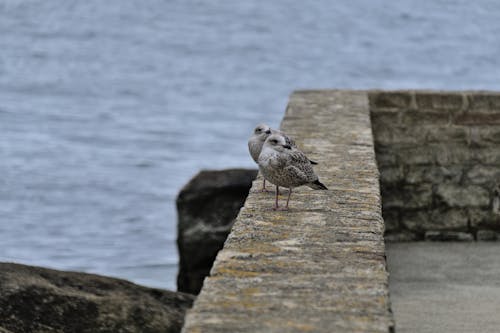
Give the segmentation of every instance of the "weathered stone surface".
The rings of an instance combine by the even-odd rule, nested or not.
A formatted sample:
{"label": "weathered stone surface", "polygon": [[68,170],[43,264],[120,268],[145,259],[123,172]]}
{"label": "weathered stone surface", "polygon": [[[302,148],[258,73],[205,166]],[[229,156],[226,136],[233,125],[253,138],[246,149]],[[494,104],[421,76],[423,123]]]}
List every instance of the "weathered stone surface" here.
{"label": "weathered stone surface", "polygon": [[496,167],[494,166],[474,165],[467,173],[467,177],[471,184],[483,184],[489,187],[491,184],[495,184],[496,182],[500,182],[500,166]]}
{"label": "weathered stone surface", "polygon": [[197,294],[201,288],[204,279],[209,273],[218,251],[222,248],[235,219],[247,196],[252,183],[257,174],[257,170],[237,169],[202,171],[195,176],[180,192],[177,199],[178,221],[178,244],[180,260],[178,279],[178,291]]}
{"label": "weathered stone surface", "polygon": [[0,263],[0,332],[24,333],[67,332],[97,333],[112,332],[132,333],[137,332],[163,333],[180,331],[186,309],[190,307],[194,299],[192,295],[139,286],[127,281],[95,275],[73,272],[68,272],[8,263]]}
{"label": "weathered stone surface", "polygon": [[430,151],[428,147],[422,145],[411,147],[404,146],[398,147],[396,146],[397,161],[399,165],[403,164],[412,165],[427,165],[434,164],[435,160],[435,155],[431,149]]}
{"label": "weathered stone surface", "polygon": [[390,209],[384,208],[382,212],[385,226],[385,233],[397,230],[401,229],[400,228],[399,219],[400,221],[400,214],[399,209]]}
{"label": "weathered stone surface", "polygon": [[468,126],[471,132],[471,140],[474,144],[478,146],[494,144],[500,143],[500,126]]}
{"label": "weathered stone surface", "polygon": [[410,108],[412,100],[412,93],[408,91],[399,91],[395,92],[393,91],[389,92],[379,91],[371,91],[370,94],[370,106],[375,109],[401,109]]}
{"label": "weathered stone surface", "polygon": [[[369,93],[377,162],[381,173],[381,185],[384,209],[396,210],[400,211],[400,233],[407,228],[419,234],[433,227],[442,230],[466,229],[474,233],[477,227],[497,229],[497,220],[493,211],[497,211],[500,219],[500,198],[491,193],[500,174],[500,124],[497,119],[500,114],[500,93],[490,92],[404,91],[377,91]],[[422,190],[424,184],[431,189]],[[391,228],[391,234],[399,231]]]}
{"label": "weathered stone surface", "polygon": [[455,230],[459,229],[464,230],[468,228],[468,215],[466,209],[454,208],[437,208],[429,210],[429,220],[426,224],[425,229],[444,230],[448,229]]}
{"label": "weathered stone surface", "polygon": [[439,125],[441,126],[450,124],[450,114],[446,112],[442,111],[430,111],[414,110],[410,110],[412,111],[407,111],[402,114],[402,123],[407,126],[413,126],[418,123],[420,125]]}
{"label": "weathered stone surface", "polygon": [[492,146],[488,147],[479,147],[475,149],[471,152],[474,157],[476,165],[478,163],[486,165],[490,165],[498,167],[500,167],[500,155],[499,151],[500,151],[498,146]]}
{"label": "weathered stone surface", "polygon": [[424,183],[435,184],[441,183],[445,181],[452,182],[457,182],[461,179],[464,167],[460,165],[439,166],[433,165],[410,165],[405,169],[407,170],[404,179],[405,183],[410,184],[420,184]]}
{"label": "weathered stone surface", "polygon": [[436,163],[440,166],[459,165],[469,165],[473,163],[472,161],[474,154],[473,150],[471,150],[469,146],[465,144],[453,143],[449,143],[445,143],[429,144],[427,147],[427,152],[434,155]]}
{"label": "weathered stone surface", "polygon": [[487,125],[500,124],[500,113],[480,112],[462,112],[464,113],[457,114],[454,118],[454,123],[458,125]]}
{"label": "weathered stone surface", "polygon": [[429,207],[432,203],[433,192],[432,191],[432,185],[428,184],[422,183],[423,184],[409,185],[404,186],[404,208],[407,209]]}
{"label": "weathered stone surface", "polygon": [[[426,131],[426,141],[434,143],[444,143],[448,142],[457,143],[468,145],[470,141],[469,133],[469,129],[464,126],[439,126],[435,125],[425,129],[420,128],[420,131]],[[419,142],[420,144],[423,140]]]}
{"label": "weathered stone surface", "polygon": [[398,166],[394,167],[388,167],[380,168],[380,176],[381,182],[390,184],[393,183],[397,183],[403,180],[403,166]]}
{"label": "weathered stone surface", "polygon": [[414,232],[422,232],[429,226],[430,222],[430,213],[426,210],[402,210],[401,215],[400,224],[407,230]]}
{"label": "weathered stone surface", "polygon": [[394,243],[395,242],[410,242],[420,240],[420,238],[417,233],[412,232],[408,231],[401,231],[397,232],[391,233],[386,233],[384,237],[385,241],[388,242]]}
{"label": "weathered stone surface", "polygon": [[418,108],[424,110],[455,110],[459,110],[464,108],[466,99],[461,93],[457,92],[444,92],[432,91],[426,92],[422,91],[418,91],[415,96]]}
{"label": "weathered stone surface", "polygon": [[425,240],[432,241],[473,241],[474,239],[473,235],[470,233],[463,232],[447,231],[427,231],[425,234]]}
{"label": "weathered stone surface", "polygon": [[260,182],[255,182],[226,242],[216,261],[192,310],[188,313],[183,332],[390,332],[393,327],[387,289],[387,273],[385,267],[383,234],[384,226],[381,215],[378,176],[375,162],[367,96],[364,92],[308,91],[293,94],[281,128],[294,137],[310,156],[319,163],[315,168],[323,183],[329,187],[329,191],[314,191],[307,188],[298,188],[293,192],[289,211],[272,211],[273,195],[259,192]]}
{"label": "weathered stone surface", "polygon": [[476,234],[476,237],[478,241],[496,241],[498,238],[498,233],[493,230],[478,230]]}
{"label": "weathered stone surface", "polygon": [[496,92],[481,92],[473,92],[468,94],[469,108],[473,111],[499,112],[500,112],[500,93]]}
{"label": "weathered stone surface", "polygon": [[376,152],[376,159],[378,167],[381,168],[388,166],[396,166],[397,164],[397,157],[395,152],[394,149],[393,149],[379,144],[375,146]]}
{"label": "weathered stone surface", "polygon": [[450,207],[466,207],[470,206],[475,207],[484,207],[489,205],[490,200],[488,191],[481,187],[476,185],[463,186],[456,184],[445,183],[437,186],[436,194],[437,198],[445,204]]}

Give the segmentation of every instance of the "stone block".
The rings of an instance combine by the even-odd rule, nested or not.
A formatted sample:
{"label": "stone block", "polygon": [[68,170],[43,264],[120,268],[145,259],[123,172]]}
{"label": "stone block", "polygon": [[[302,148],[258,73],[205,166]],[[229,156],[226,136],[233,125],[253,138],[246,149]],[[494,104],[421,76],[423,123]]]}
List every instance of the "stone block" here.
{"label": "stone block", "polygon": [[462,126],[429,126],[426,131],[426,141],[433,143],[461,143],[465,145],[469,144],[470,140],[469,135],[469,128]]}
{"label": "stone block", "polygon": [[432,189],[432,184],[416,184],[414,185],[408,185],[404,186],[404,191],[403,189],[404,197],[404,208],[407,209],[420,208],[429,207],[432,203],[433,194]]}
{"label": "stone block", "polygon": [[427,231],[425,234],[425,240],[430,241],[473,241],[474,239],[473,235],[470,233],[465,232],[447,231]]}
{"label": "stone block", "polygon": [[475,92],[468,95],[469,104],[469,108],[474,111],[498,112],[500,112],[500,93],[480,92]]}
{"label": "stone block", "polygon": [[473,125],[477,126],[482,125],[488,126],[489,125],[496,125],[500,124],[500,112],[496,113],[480,112],[461,112],[463,113],[456,114],[453,118],[453,123],[457,125]]}
{"label": "stone block", "polygon": [[382,205],[384,209],[399,208],[404,206],[404,201],[402,187],[400,186],[386,186],[385,184],[381,184]]}
{"label": "stone block", "polygon": [[428,224],[426,226],[426,230],[455,230],[466,229],[468,226],[468,212],[464,209],[454,208],[450,209],[446,208],[437,208],[430,211]]}
{"label": "stone block", "polygon": [[376,157],[376,161],[379,168],[385,167],[388,166],[395,166],[397,162],[397,157],[395,151],[390,147],[383,147],[379,145],[375,147]]}
{"label": "stone block", "polygon": [[474,155],[474,151],[469,147],[467,145],[455,143],[453,144],[450,143],[446,144],[432,144],[428,145],[427,149],[429,149],[434,157],[437,164],[441,166],[471,164]]}
{"label": "stone block", "polygon": [[474,208],[472,207],[467,209],[468,214],[469,218],[469,222],[471,227],[483,227],[483,228],[489,224],[490,224],[491,219],[490,212],[487,208]]}
{"label": "stone block", "polygon": [[465,99],[461,93],[445,92],[416,92],[416,95],[415,95],[418,108],[425,110],[431,109],[440,110],[459,110],[463,108]]}
{"label": "stone block", "polygon": [[427,210],[401,210],[401,217],[400,224],[407,229],[413,232],[421,232],[427,230],[430,224],[430,219],[429,214]]}
{"label": "stone block", "polygon": [[404,178],[407,184],[433,183],[434,184],[442,183],[444,181],[457,182],[461,179],[463,171],[463,167],[460,165],[450,165],[446,166],[430,165],[411,165],[407,167]]}
{"label": "stone block", "polygon": [[412,97],[412,93],[410,91],[406,91],[382,92],[373,91],[369,93],[370,108],[375,109],[402,109],[409,108],[411,104]]}
{"label": "stone block", "polygon": [[395,142],[394,135],[394,131],[393,127],[388,126],[381,124],[374,125],[372,127],[374,141],[376,145],[384,145],[386,146],[391,145]]}
{"label": "stone block", "polygon": [[481,186],[473,185],[462,186],[462,185],[451,183],[437,185],[436,194],[436,199],[438,200],[448,207],[487,207],[490,201],[489,192]]}
{"label": "stone block", "polygon": [[390,166],[388,167],[382,167],[378,170],[380,170],[380,181],[385,184],[392,184],[401,182],[403,179],[403,167],[401,166]]}
{"label": "stone block", "polygon": [[482,164],[491,165],[500,165],[500,148],[498,147],[493,146],[491,147],[478,147],[474,149],[471,152],[472,157],[473,155],[474,160]]}
{"label": "stone block", "polygon": [[383,218],[384,219],[385,231],[386,233],[395,231],[400,229],[399,220],[399,210],[397,209],[386,209],[384,208],[382,212]]}
{"label": "stone block", "polygon": [[497,183],[493,190],[492,209],[492,214],[496,216],[498,218],[500,218],[500,183]]}
{"label": "stone block", "polygon": [[401,216],[400,225],[413,232],[421,233],[430,230],[440,231],[443,230],[466,230],[468,223],[468,216],[466,211],[461,209],[435,209],[407,210],[401,210]]}
{"label": "stone block", "polygon": [[488,229],[500,231],[500,216],[493,213],[490,207],[483,208],[467,208],[471,227],[482,229]]}
{"label": "stone block", "polygon": [[400,117],[400,113],[399,109],[394,109],[396,110],[383,110],[371,111],[370,113],[370,117],[372,124],[377,125],[382,124],[380,125],[385,125],[390,127],[395,126],[399,124]]}
{"label": "stone block", "polygon": [[408,231],[402,231],[400,232],[388,233],[384,236],[384,240],[387,242],[410,242],[419,240],[420,238],[417,233],[412,232]]}
{"label": "stone block", "polygon": [[476,234],[476,239],[479,241],[496,241],[498,238],[498,233],[493,230],[478,230]]}
{"label": "stone block", "polygon": [[500,165],[498,166],[475,165],[467,171],[466,176],[470,183],[475,184],[482,184],[488,186],[497,182],[500,182]]}
{"label": "stone block", "polygon": [[478,145],[484,145],[500,143],[500,126],[469,126],[471,134],[471,141]]}
{"label": "stone block", "polygon": [[404,127],[400,126],[393,128],[393,140],[395,145],[402,146],[418,146],[422,144],[426,141],[427,131],[427,126],[408,126]]}
{"label": "stone block", "polygon": [[444,110],[427,111],[421,110],[409,110],[402,113],[402,124],[406,126],[411,126],[438,125],[442,126],[450,124],[450,115],[448,111]]}
{"label": "stone block", "polygon": [[433,164],[435,160],[435,157],[433,153],[432,147],[428,147],[424,145],[422,145],[411,147],[403,147],[395,145],[393,148],[397,155],[397,160],[398,164],[403,165],[426,165]]}

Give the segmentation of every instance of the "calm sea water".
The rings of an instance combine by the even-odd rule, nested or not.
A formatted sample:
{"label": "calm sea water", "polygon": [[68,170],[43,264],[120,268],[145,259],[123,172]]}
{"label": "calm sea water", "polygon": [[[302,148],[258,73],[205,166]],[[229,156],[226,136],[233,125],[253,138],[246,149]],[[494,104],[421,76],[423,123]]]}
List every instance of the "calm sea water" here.
{"label": "calm sea water", "polygon": [[147,285],[174,289],[177,266],[175,197],[180,187],[201,168],[254,167],[247,153],[246,140],[255,124],[263,121],[278,127],[291,91],[302,88],[365,88],[500,89],[500,2],[496,1],[319,1],[200,1],[170,0],[158,1],[44,0],[36,1],[2,0],[0,4],[0,260],[91,272],[121,277]]}

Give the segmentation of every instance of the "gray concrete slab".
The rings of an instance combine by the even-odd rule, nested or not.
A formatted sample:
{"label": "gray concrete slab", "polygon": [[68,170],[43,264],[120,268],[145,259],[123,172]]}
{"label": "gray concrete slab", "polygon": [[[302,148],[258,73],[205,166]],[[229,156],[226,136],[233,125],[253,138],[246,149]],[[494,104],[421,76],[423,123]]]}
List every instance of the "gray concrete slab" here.
{"label": "gray concrete slab", "polygon": [[500,332],[500,243],[473,242],[467,243],[441,243],[420,242],[416,243],[386,243],[388,265],[390,276],[390,296],[396,324],[396,333],[419,333],[476,332],[487,333]]}

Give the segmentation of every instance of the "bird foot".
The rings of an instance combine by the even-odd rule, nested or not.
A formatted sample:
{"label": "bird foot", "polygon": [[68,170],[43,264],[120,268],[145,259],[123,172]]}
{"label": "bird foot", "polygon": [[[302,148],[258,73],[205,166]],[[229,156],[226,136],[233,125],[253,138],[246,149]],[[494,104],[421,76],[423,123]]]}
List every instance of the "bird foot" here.
{"label": "bird foot", "polygon": [[287,207],[280,206],[276,207],[277,206],[273,207],[273,210],[276,211],[287,211],[290,209]]}

